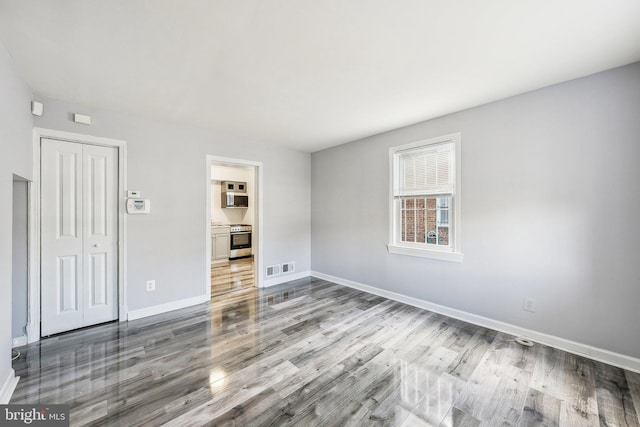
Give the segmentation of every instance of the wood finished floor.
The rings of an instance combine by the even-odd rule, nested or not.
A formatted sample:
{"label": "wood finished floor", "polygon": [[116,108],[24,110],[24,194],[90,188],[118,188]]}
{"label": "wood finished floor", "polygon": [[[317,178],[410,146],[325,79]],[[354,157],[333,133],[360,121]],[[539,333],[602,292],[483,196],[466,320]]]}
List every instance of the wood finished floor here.
{"label": "wood finished floor", "polygon": [[529,349],[516,344],[511,336],[314,278],[308,278],[264,290],[248,289],[213,298],[211,303],[126,323],[113,323],[50,338],[20,349],[23,355],[13,365],[21,379],[10,403],[70,404],[72,425],[269,426],[355,425],[438,426],[639,426],[640,408],[640,375],[537,344]]}
{"label": "wood finished floor", "polygon": [[232,260],[224,263],[211,265],[211,295],[216,296],[230,292],[254,287],[254,257]]}

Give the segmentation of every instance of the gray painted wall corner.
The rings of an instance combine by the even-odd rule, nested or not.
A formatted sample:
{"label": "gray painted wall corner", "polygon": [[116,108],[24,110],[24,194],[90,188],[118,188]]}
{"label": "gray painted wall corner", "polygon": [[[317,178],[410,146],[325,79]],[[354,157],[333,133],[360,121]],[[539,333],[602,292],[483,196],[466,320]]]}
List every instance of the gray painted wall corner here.
{"label": "gray painted wall corner", "polygon": [[[634,258],[640,251],[640,197],[637,161],[640,157],[640,62],[627,66],[549,87],[312,154],[312,270],[317,271],[555,336],[634,357],[640,357],[640,341],[633,325],[640,324],[640,313],[636,307],[640,294],[637,279],[640,275],[640,266]],[[460,264],[389,254],[386,249],[389,225],[389,147],[456,132],[462,133],[462,250],[466,259]],[[522,306],[525,296],[537,299],[537,313],[524,312]]]}

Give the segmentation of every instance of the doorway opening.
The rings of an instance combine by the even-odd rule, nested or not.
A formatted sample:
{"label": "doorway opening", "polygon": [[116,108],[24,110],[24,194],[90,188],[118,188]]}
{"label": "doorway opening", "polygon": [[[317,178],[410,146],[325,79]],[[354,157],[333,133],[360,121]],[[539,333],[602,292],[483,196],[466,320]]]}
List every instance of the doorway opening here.
{"label": "doorway opening", "polygon": [[28,292],[29,288],[29,255],[30,237],[29,233],[30,181],[13,174],[12,219],[12,326],[12,348],[27,344],[27,326],[29,322]]}
{"label": "doorway opening", "polygon": [[261,237],[261,163],[244,160],[207,156],[207,280],[207,295],[214,297],[232,292],[254,288],[260,286]]}

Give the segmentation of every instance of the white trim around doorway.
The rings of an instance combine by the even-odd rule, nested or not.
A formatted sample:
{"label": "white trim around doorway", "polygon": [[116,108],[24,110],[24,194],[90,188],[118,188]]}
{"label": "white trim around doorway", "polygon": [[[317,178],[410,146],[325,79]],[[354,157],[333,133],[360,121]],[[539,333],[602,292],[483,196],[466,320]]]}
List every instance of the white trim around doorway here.
{"label": "white trim around doorway", "polygon": [[255,161],[207,155],[206,160],[206,230],[205,234],[206,238],[206,253],[205,266],[206,270],[205,291],[209,298],[211,297],[211,169],[213,165],[220,164],[255,167],[255,182],[257,202],[256,222],[253,226],[253,231],[257,236],[257,249],[256,253],[257,261],[254,267],[255,282],[258,288],[264,287],[264,282],[261,273],[263,270],[263,208],[263,163]]}
{"label": "white trim around doorway", "polygon": [[33,182],[30,194],[30,208],[29,231],[30,235],[29,262],[29,292],[27,334],[28,343],[40,341],[40,181],[40,164],[41,160],[40,143],[42,138],[54,139],[79,143],[99,145],[118,148],[118,299],[118,311],[119,321],[126,321],[128,313],[126,292],[127,288],[126,275],[126,246],[127,229],[124,200],[126,195],[127,145],[126,141],[41,128],[33,128]]}

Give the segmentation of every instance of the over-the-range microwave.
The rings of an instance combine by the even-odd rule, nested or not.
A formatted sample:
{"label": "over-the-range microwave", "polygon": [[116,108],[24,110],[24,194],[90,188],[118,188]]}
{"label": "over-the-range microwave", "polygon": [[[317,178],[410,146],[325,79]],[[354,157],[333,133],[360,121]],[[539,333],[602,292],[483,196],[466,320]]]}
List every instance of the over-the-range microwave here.
{"label": "over-the-range microwave", "polygon": [[248,195],[246,182],[224,181],[222,183],[222,197],[221,204],[222,208],[248,208]]}

